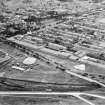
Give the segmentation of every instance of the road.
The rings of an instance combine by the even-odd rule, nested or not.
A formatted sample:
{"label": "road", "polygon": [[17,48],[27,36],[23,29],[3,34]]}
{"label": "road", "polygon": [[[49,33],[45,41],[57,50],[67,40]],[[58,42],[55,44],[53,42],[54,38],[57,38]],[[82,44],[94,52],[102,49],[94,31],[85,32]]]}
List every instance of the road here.
{"label": "road", "polygon": [[[84,98],[81,96],[83,95],[91,97],[93,97],[105,100],[105,96],[93,94],[83,93],[85,92],[81,93],[83,92],[66,92],[62,93],[56,92],[1,92],[1,94],[0,92],[1,96],[7,96],[18,97],[16,96],[21,97],[28,97],[32,95],[33,95],[32,97],[34,98],[34,94],[35,96],[40,95],[42,95],[40,96],[45,95],[49,96],[47,95],[51,96],[52,95],[57,96],[58,95],[63,96],[68,95],[66,96],[71,96],[75,97],[88,104],[89,105],[95,105],[95,104]],[[63,99],[66,100],[68,99]]]}
{"label": "road", "polygon": [[102,83],[92,79],[84,76],[82,76],[69,70],[66,70],[66,73],[70,73],[69,74],[80,78],[90,82],[93,82],[100,85],[101,86],[105,88],[105,84]]}
{"label": "road", "polygon": [[[81,95],[85,95],[99,98],[104,99],[105,99],[105,96],[96,95],[92,94],[84,93],[70,93],[75,97],[76,97],[85,102],[89,104],[90,105],[96,105],[91,102],[87,100],[80,96]],[[94,82],[100,85],[105,88],[105,85],[104,84],[99,82],[95,80],[93,80],[87,77],[82,76],[76,73],[72,72],[68,70],[66,70],[66,73],[68,73],[77,77],[81,78],[90,82]]]}

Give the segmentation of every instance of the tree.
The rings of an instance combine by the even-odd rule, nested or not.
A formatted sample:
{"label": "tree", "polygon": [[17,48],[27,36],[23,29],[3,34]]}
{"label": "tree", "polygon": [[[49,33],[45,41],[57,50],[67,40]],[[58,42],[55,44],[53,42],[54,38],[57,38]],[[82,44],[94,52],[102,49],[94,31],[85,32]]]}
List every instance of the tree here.
{"label": "tree", "polygon": [[0,11],[4,11],[7,7],[5,4],[6,0],[0,0]]}

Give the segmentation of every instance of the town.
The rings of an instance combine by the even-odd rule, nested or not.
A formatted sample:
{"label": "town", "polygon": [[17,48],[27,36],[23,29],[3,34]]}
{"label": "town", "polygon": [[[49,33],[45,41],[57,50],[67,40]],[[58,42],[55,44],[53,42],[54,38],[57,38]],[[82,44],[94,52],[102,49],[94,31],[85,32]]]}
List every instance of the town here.
{"label": "town", "polygon": [[10,4],[10,2],[14,3],[14,0],[1,0],[0,5],[0,81],[1,87],[0,91],[27,91],[58,92],[71,92],[69,91],[77,92],[92,91],[105,88],[105,0],[21,0],[13,5]]}

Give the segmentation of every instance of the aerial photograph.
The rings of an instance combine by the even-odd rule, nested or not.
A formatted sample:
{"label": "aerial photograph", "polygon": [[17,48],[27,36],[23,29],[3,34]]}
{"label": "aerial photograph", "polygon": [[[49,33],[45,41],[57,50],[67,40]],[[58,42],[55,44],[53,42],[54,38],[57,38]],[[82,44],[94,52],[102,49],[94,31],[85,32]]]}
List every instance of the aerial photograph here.
{"label": "aerial photograph", "polygon": [[81,105],[105,105],[105,0],[0,0],[0,105]]}

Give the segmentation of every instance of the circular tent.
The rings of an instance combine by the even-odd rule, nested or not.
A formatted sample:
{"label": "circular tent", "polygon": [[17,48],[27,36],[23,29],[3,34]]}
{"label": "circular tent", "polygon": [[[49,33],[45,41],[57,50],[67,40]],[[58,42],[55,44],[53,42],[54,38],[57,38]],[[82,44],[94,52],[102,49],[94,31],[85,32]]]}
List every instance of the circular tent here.
{"label": "circular tent", "polygon": [[30,57],[26,58],[23,62],[23,64],[27,65],[31,65],[35,63],[36,63],[36,61],[37,59],[33,57]]}

